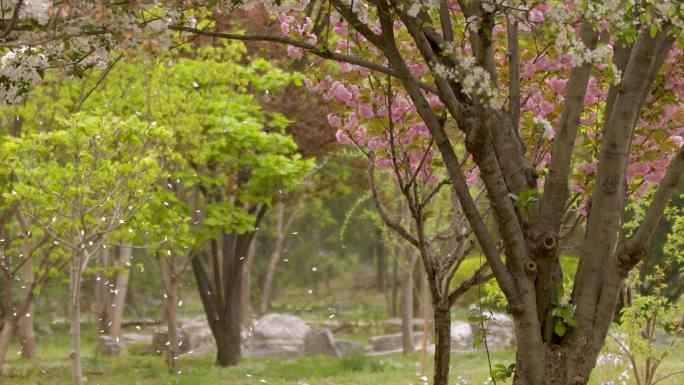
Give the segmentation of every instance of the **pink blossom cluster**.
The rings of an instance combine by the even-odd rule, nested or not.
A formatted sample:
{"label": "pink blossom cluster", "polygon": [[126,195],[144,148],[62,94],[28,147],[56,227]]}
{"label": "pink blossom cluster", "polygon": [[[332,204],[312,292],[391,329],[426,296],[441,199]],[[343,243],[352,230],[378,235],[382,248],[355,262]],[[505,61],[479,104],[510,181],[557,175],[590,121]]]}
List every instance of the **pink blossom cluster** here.
{"label": "pink blossom cluster", "polygon": [[[296,24],[294,16],[289,15],[285,13],[281,13],[277,16],[280,23],[281,32],[285,35],[288,35],[293,32],[300,37],[305,38],[306,42],[310,44],[315,45],[317,41],[317,36],[310,32],[312,25],[312,20],[307,16],[302,24]],[[304,55],[304,51],[302,48],[289,45],[287,49],[287,53],[289,57],[295,60],[301,59]]]}

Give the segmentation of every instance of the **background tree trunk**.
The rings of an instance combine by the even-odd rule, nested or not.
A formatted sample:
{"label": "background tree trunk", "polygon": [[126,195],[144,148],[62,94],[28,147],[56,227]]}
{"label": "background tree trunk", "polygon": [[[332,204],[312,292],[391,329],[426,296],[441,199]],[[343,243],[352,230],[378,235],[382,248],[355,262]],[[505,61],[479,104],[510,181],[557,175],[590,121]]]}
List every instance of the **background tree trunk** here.
{"label": "background tree trunk", "polygon": [[217,354],[217,364],[220,366],[232,366],[239,362],[241,355],[241,329],[239,312],[240,306],[240,289],[242,281],[239,279],[234,279],[229,282],[230,290],[226,291],[224,300],[226,308],[220,324],[220,331],[216,337],[218,351]]}
{"label": "background tree trunk", "polygon": [[80,252],[74,252],[70,264],[70,329],[70,354],[72,370],[72,385],[83,385],[83,377],[81,363],[80,328],[80,301],[81,279],[81,264],[82,256]]}
{"label": "background tree trunk", "polygon": [[389,312],[392,317],[396,317],[398,314],[397,306],[398,294],[399,291],[397,285],[399,279],[398,275],[398,263],[395,256],[393,261],[392,272],[392,276],[390,288],[389,308]]}
{"label": "background tree trunk", "polygon": [[421,278],[423,282],[420,295],[421,299],[421,312],[423,323],[423,338],[421,344],[421,352],[420,357],[419,372],[422,376],[425,372],[428,344],[430,340],[430,313],[431,305],[429,297],[430,295],[428,291],[428,284],[423,270],[421,268]]}
{"label": "background tree trunk", "polygon": [[281,201],[277,203],[276,210],[276,237],[272,253],[270,258],[262,291],[259,311],[261,315],[265,314],[270,304],[273,281],[275,270],[282,254],[285,237],[285,230],[284,218],[285,206],[284,202]]}
{"label": "background tree trunk", "polygon": [[374,251],[376,262],[376,287],[379,292],[384,293],[386,289],[386,281],[387,271],[385,251],[384,244],[383,245],[381,234],[376,229],[376,234],[377,240],[374,246]]}
{"label": "background tree trunk", "polygon": [[122,245],[119,249],[119,258],[117,264],[121,270],[116,274],[115,292],[110,301],[107,301],[111,304],[107,307],[107,317],[109,324],[107,331],[109,335],[116,336],[120,335],[122,330],[123,315],[124,311],[127,292],[130,276],[130,263],[133,248],[128,245]]}
{"label": "background tree trunk", "polygon": [[256,253],[256,238],[255,236],[250,245],[243,267],[240,299],[241,303],[241,309],[240,313],[241,319],[241,323],[244,328],[248,328],[251,324],[252,317],[251,294],[251,271]]}
{"label": "background tree trunk", "polygon": [[414,266],[418,256],[409,247],[407,250],[409,253],[408,260],[402,269],[403,275],[401,284],[402,292],[401,321],[402,319],[402,339],[403,355],[411,355],[415,350],[413,338],[413,285],[413,276]]}
{"label": "background tree trunk", "polygon": [[[254,231],[242,234],[232,233],[223,233],[220,239],[212,241],[212,247],[203,255],[194,257],[191,262],[198,289],[209,325],[217,345],[217,366],[229,366],[237,364],[240,360],[241,348],[241,294],[243,263],[255,234]],[[256,213],[256,227],[260,222],[266,209],[262,206],[254,209]],[[211,271],[207,267],[205,259],[211,261]]]}
{"label": "background tree trunk", "polygon": [[112,249],[108,249],[101,253],[100,263],[103,269],[97,273],[96,280],[94,287],[95,308],[94,311],[98,331],[108,333],[110,322],[108,315],[108,307],[110,306],[111,298],[110,290],[112,285],[108,277],[108,272],[110,268]]}
{"label": "background tree trunk", "polygon": [[13,335],[14,327],[13,323],[9,317],[6,317],[2,329],[0,333],[0,375],[3,375],[4,366],[10,343]]}
{"label": "background tree trunk", "polygon": [[[2,317],[2,319],[6,319],[12,315],[12,290],[11,286],[12,282],[11,279],[3,274],[0,283],[0,314]],[[0,269],[5,269],[2,263],[5,258],[0,259]]]}
{"label": "background tree trunk", "polygon": [[[36,357],[37,352],[37,348],[34,330],[32,311],[32,303],[28,308],[26,315],[19,318],[19,336],[21,344],[22,357],[28,359],[32,359]],[[31,258],[25,262],[20,271],[22,282],[23,280],[23,288],[21,292],[21,298],[24,299],[29,297],[31,288],[30,282],[32,282],[34,278],[33,269],[33,259]],[[28,256],[30,252],[30,245],[27,245],[25,241],[22,247],[24,256]]]}
{"label": "background tree trunk", "polygon": [[167,332],[169,345],[168,346],[167,362],[170,371],[176,374],[180,374],[179,342],[177,326],[178,294],[178,280],[173,266],[169,266],[169,271],[167,272],[166,287],[166,295],[167,293],[166,304]]}

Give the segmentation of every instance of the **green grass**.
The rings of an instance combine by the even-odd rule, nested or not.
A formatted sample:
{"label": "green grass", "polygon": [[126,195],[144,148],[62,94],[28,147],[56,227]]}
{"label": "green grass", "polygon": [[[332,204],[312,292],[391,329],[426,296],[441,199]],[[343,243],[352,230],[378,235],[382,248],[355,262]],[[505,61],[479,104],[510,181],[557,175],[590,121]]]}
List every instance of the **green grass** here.
{"label": "green grass", "polygon": [[[87,378],[86,384],[105,385],[253,385],[270,384],[297,385],[301,383],[311,385],[415,385],[422,383],[418,375],[419,355],[407,357],[398,354],[380,357],[352,356],[339,359],[327,357],[298,357],[286,359],[268,359],[246,358],[237,366],[229,368],[215,367],[213,355],[202,355],[183,358],[181,362],[182,373],[178,376],[169,373],[161,356],[124,355],[119,357],[97,357],[95,353],[96,329],[85,324],[82,332],[84,374]],[[329,289],[323,286],[319,295],[310,295],[306,288],[289,288],[274,300],[275,311],[298,314],[304,318],[326,319],[332,312],[340,322],[362,320],[373,325],[386,317],[383,294],[371,289],[355,289],[341,281],[333,281]],[[7,376],[0,378],[1,385],[66,385],[70,383],[70,362],[68,358],[68,331],[66,325],[52,326],[54,332],[52,336],[39,335],[39,358],[29,362],[20,358],[14,345],[8,356]],[[455,384],[459,375],[467,379],[469,385],[481,385],[488,377],[489,368],[486,355],[482,352],[452,355],[450,384]],[[684,370],[684,346],[663,363],[659,373],[663,374]],[[337,332],[335,337],[366,343],[369,336],[377,333],[362,329]],[[492,365],[512,363],[516,355],[512,349],[492,353]],[[202,313],[198,302],[189,292],[183,311],[186,317]],[[452,312],[453,319],[466,319],[467,307],[455,307]],[[664,380],[658,385],[679,385],[684,383],[684,376]],[[589,385],[600,385],[602,376],[609,375],[596,369]],[[432,357],[428,356],[426,376],[431,377]]]}
{"label": "green grass", "polygon": [[[169,373],[162,357],[152,356],[123,355],[118,357],[99,357],[95,355],[95,329],[84,325],[82,348],[84,371],[88,384],[111,385],[236,385],[262,384],[261,378],[268,384],[279,384],[296,385],[301,382],[311,385],[367,385],[418,384],[419,355],[407,357],[398,354],[380,357],[350,356],[339,359],[328,357],[297,357],[286,359],[245,358],[237,367],[221,368],[214,366],[214,356],[202,355],[183,358],[181,362],[182,372],[178,377]],[[66,326],[56,326],[53,336],[39,336],[39,357],[31,362],[19,358],[15,345],[10,352],[4,378],[0,379],[2,385],[64,385],[70,383],[70,362],[68,358],[68,332]],[[454,382],[459,375],[469,378],[471,384],[481,383],[486,379],[488,370],[484,353],[478,352],[452,356],[452,374]],[[515,352],[508,350],[493,353],[494,363],[511,363]],[[367,340],[367,335],[344,336],[359,341]],[[431,370],[432,358],[428,356],[428,377]]]}
{"label": "green grass", "polygon": [[[299,357],[288,359],[245,359],[238,366],[231,368],[219,368],[213,365],[213,356],[188,357],[182,360],[182,373],[178,376],[169,374],[162,359],[155,356],[126,356],[106,358],[96,358],[91,355],[84,358],[84,372],[88,384],[111,385],[127,384],[142,385],[182,384],[187,385],[213,384],[222,385],[242,385],[266,383],[296,385],[300,383],[325,385],[376,384],[418,384],[418,356],[407,357],[396,355],[383,357],[349,356],[339,359],[328,357]],[[12,362],[2,384],[15,385],[57,385],[68,384],[70,380],[69,363],[66,359],[56,360],[38,360],[32,363]],[[472,383],[482,383],[487,376],[487,367],[482,365],[484,357],[483,352],[456,356],[452,361],[452,376],[455,380],[459,374],[469,378]],[[512,360],[513,351],[494,353],[495,362],[507,363]]]}
{"label": "green grass", "polygon": [[[83,354],[84,374],[87,378],[87,384],[113,385],[252,385],[271,384],[298,385],[302,383],[312,385],[404,385],[420,383],[418,374],[419,360],[418,354],[406,357],[399,354],[377,357],[355,355],[339,359],[319,356],[282,359],[246,358],[237,366],[229,368],[215,367],[213,355],[193,356],[181,359],[182,372],[178,377],[169,373],[161,356],[124,355],[117,357],[99,357],[95,356],[94,329],[86,327],[84,331]],[[40,337],[39,358],[30,362],[21,359],[16,353],[16,348],[9,354],[5,377],[0,379],[2,385],[64,385],[70,383],[70,370],[68,356],[68,338],[65,327],[56,328],[54,337]],[[485,352],[452,355],[450,384],[456,383],[457,377],[461,376],[467,379],[469,385],[482,384],[487,378],[489,370]],[[684,369],[684,348],[680,348],[663,366],[660,373],[669,373]],[[515,352],[511,349],[491,353],[492,364],[511,364],[514,360]],[[661,385],[677,385],[682,383],[683,377],[673,377]],[[596,370],[590,385],[599,385],[601,372]],[[426,376],[431,377],[432,357],[428,356]],[[360,339],[364,336],[355,336]]]}

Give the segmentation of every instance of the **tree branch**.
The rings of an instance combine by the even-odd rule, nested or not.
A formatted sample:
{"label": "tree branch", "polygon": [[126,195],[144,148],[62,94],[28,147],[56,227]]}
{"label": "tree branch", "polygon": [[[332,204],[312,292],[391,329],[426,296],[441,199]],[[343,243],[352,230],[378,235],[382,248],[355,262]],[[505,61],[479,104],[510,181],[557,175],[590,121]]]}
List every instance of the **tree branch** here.
{"label": "tree branch", "polygon": [[[265,35],[248,35],[208,31],[189,27],[173,25],[169,25],[168,29],[176,31],[193,33],[201,35],[240,41],[266,41],[289,45],[303,49],[315,55],[325,59],[352,64],[374,71],[397,77],[397,73],[390,68],[357,57],[336,53],[324,48],[320,48],[313,44],[281,36]],[[436,87],[420,82],[420,87],[428,92],[437,93]]]}
{"label": "tree branch", "polygon": [[516,20],[509,15],[506,16],[507,29],[508,48],[509,64],[509,112],[512,123],[515,130],[519,131],[520,111],[520,56],[518,40],[518,25]]}
{"label": "tree branch", "polygon": [[449,293],[448,297],[449,301],[449,305],[451,306],[464,294],[472,287],[479,284],[483,283],[493,278],[495,276],[492,274],[485,274],[489,268],[488,263],[484,263],[470,278],[466,280],[462,283],[455,289]]}
{"label": "tree branch", "polygon": [[369,177],[369,183],[373,199],[381,217],[388,227],[392,229],[409,242],[416,247],[419,248],[419,241],[406,229],[397,222],[392,220],[384,208],[379,198],[375,178],[375,162],[374,155],[372,152],[369,161],[368,173]]}
{"label": "tree branch", "polygon": [[11,33],[15,26],[18,20],[19,14],[24,0],[18,0],[14,7],[12,17],[9,23],[4,29],[0,35],[0,39],[4,39],[6,37]]}

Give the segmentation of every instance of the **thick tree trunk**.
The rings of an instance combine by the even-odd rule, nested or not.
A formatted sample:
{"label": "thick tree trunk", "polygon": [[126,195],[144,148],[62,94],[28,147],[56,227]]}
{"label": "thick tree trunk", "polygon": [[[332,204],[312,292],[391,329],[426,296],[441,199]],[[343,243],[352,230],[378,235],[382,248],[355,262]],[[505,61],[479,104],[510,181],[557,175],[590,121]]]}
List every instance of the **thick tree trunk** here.
{"label": "thick tree trunk", "polygon": [[222,366],[230,366],[235,365],[239,362],[241,355],[241,331],[239,311],[240,307],[240,295],[241,279],[233,279],[230,283],[230,288],[225,293],[225,302],[226,308],[217,331],[215,335],[218,349],[217,356],[217,365]]}
{"label": "thick tree trunk", "polygon": [[2,330],[0,333],[0,375],[3,375],[4,366],[6,358],[15,327],[11,319],[9,318],[5,318]]}
{"label": "thick tree trunk", "polygon": [[[26,359],[32,359],[36,357],[37,352],[37,348],[34,330],[32,311],[32,304],[30,304],[25,315],[20,318],[18,323],[19,329],[19,336],[21,345],[22,357]],[[21,268],[21,278],[24,283],[21,294],[21,298],[25,300],[31,296],[29,292],[31,288],[30,282],[32,282],[34,278],[33,271],[33,260],[29,259]],[[29,255],[29,253],[24,247],[24,255]]]}
{"label": "thick tree trunk", "polygon": [[115,291],[109,302],[110,304],[107,309],[108,328],[107,330],[109,335],[116,336],[120,335],[122,330],[123,315],[130,276],[130,261],[133,249],[129,246],[124,245],[119,248],[120,256],[118,263],[121,270],[117,273],[116,278]]}
{"label": "thick tree trunk", "polygon": [[532,361],[529,356],[517,353],[516,358],[516,365],[535,365],[540,368],[544,374],[542,377],[533,381],[525,379],[516,372],[513,381],[513,385],[528,385],[532,384],[547,385],[586,385],[594,365],[589,368],[582,370],[581,376],[569,377],[568,374],[572,372],[577,373],[575,370],[577,364],[576,357],[585,353],[595,361],[600,348],[597,350],[592,348],[586,349],[582,346],[562,347],[549,343],[545,343],[541,349],[544,353],[544,358],[542,362]]}
{"label": "thick tree trunk", "polygon": [[167,332],[169,345],[168,348],[167,361],[169,369],[172,373],[180,374],[179,343],[177,324],[177,320],[178,298],[177,294],[178,288],[178,281],[172,271],[169,278],[168,276],[167,285],[166,313],[167,323]]}
{"label": "thick tree trunk", "polygon": [[70,328],[70,356],[72,364],[72,385],[83,385],[83,377],[81,363],[80,328],[80,301],[81,279],[81,261],[82,257],[80,253],[76,252],[72,256],[70,267],[70,304],[69,308]]}
{"label": "thick tree trunk", "polygon": [[250,326],[252,318],[251,291],[251,271],[256,253],[256,236],[250,244],[250,246],[243,267],[240,300],[241,305],[240,317],[242,326],[246,328]]}
{"label": "thick tree trunk", "polygon": [[[237,364],[240,360],[241,348],[241,294],[243,263],[255,233],[249,232],[244,234],[230,233],[223,233],[220,240],[213,240],[210,255],[205,256],[212,261],[212,271],[208,270],[203,257],[197,256],[192,259],[192,266],[200,296],[211,330],[217,345],[217,355],[216,364],[220,366],[229,366]],[[266,206],[254,207],[257,226],[263,217]],[[210,276],[214,277],[213,283]]]}
{"label": "thick tree trunk", "polygon": [[436,342],[435,349],[435,360],[433,382],[434,380],[434,385],[448,385],[450,353],[451,336],[450,332],[451,328],[450,312],[448,306],[444,307],[436,306],[434,310],[434,318]]}

